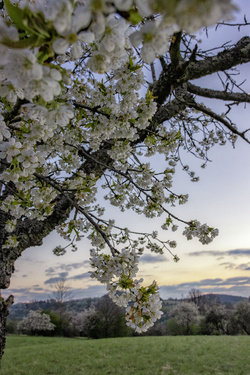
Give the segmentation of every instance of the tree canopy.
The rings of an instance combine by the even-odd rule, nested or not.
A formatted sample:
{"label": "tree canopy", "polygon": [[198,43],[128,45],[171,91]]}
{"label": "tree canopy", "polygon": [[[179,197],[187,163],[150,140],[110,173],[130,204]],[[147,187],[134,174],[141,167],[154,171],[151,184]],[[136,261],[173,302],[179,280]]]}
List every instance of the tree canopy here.
{"label": "tree canopy", "polygon": [[[84,235],[89,238],[91,245],[91,265],[94,269],[91,275],[106,285],[110,295],[116,303],[127,308],[126,316],[127,324],[142,333],[160,317],[160,300],[156,281],[145,288],[136,277],[139,258],[144,248],[160,253],[167,249],[178,261],[178,256],[171,252],[177,242],[159,238],[157,233],[135,233],[132,228],[118,227],[113,217],[109,217],[97,198],[97,190],[102,191],[107,203],[118,207],[122,212],[128,209],[151,218],[162,215],[162,229],[176,231],[179,225],[184,225],[183,235],[190,239],[197,237],[202,244],[210,243],[218,234],[218,230],[212,226],[200,223],[196,218],[182,218],[175,215],[174,206],[186,203],[189,196],[174,192],[173,183],[176,166],[180,165],[193,182],[199,179],[182,157],[182,151],[188,152],[201,160],[201,165],[205,167],[209,159],[209,151],[216,144],[235,143],[238,137],[249,143],[248,129],[238,129],[230,118],[230,111],[237,103],[250,103],[250,97],[234,78],[235,68],[250,61],[250,37],[244,37],[234,44],[217,45],[211,50],[202,50],[194,33],[200,29],[224,21],[224,27],[237,8],[230,0],[217,1],[213,0],[112,0],[24,0],[16,1],[4,0],[0,20],[0,64],[1,68],[0,99],[0,182],[1,186],[0,209],[0,289],[8,288],[15,261],[26,248],[41,244],[44,237],[55,229],[67,240],[72,251],[78,249],[76,244]],[[196,79],[218,73],[218,84],[214,89],[198,85]],[[157,154],[165,155],[165,163],[160,170],[154,170],[149,161]],[[222,109],[208,107],[200,98],[212,98],[221,103]],[[54,249],[56,255],[63,255],[67,249],[59,246]],[[246,20],[238,27],[248,25]]]}

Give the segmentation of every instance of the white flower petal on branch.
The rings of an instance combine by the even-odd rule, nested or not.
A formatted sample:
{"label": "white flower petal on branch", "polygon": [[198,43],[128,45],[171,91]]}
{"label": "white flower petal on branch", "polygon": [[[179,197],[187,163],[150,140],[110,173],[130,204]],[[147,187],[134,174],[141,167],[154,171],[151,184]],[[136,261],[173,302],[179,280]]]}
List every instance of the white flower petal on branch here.
{"label": "white flower petal on branch", "polygon": [[58,38],[53,42],[52,46],[54,51],[58,54],[64,54],[67,50],[68,49],[70,44],[69,43],[66,39],[62,38]]}

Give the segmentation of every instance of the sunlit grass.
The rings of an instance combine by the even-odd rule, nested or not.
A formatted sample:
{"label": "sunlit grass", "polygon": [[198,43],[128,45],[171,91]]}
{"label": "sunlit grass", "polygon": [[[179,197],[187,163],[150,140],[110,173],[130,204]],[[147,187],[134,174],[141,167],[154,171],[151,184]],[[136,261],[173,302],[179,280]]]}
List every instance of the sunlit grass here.
{"label": "sunlit grass", "polygon": [[7,344],[2,362],[0,375],[17,375],[21,374],[30,375],[114,375],[221,375],[250,375],[250,336],[238,336],[234,337],[226,336],[214,337],[210,336],[168,337],[147,337],[119,338],[96,340],[75,339],[16,336],[9,336],[7,340]]}

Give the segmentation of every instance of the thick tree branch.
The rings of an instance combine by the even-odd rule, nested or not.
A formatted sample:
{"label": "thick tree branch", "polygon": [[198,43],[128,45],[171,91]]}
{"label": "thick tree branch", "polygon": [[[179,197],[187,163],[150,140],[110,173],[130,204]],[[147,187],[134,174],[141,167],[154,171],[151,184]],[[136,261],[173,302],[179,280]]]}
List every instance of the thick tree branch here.
{"label": "thick tree branch", "polygon": [[0,358],[2,357],[5,344],[6,340],[5,336],[6,330],[6,325],[7,319],[9,312],[9,307],[14,303],[14,299],[13,295],[10,295],[5,301],[1,296],[1,292],[0,294],[0,328],[1,326],[0,333],[0,338],[1,342],[0,349]]}
{"label": "thick tree branch", "polygon": [[191,93],[200,96],[210,98],[218,99],[226,101],[245,102],[250,103],[250,95],[246,93],[237,93],[225,91],[216,90],[203,88],[192,84],[192,83],[188,82],[187,85],[187,90]]}
{"label": "thick tree branch", "polygon": [[207,57],[202,60],[196,61],[190,60],[179,65],[178,69],[174,69],[171,65],[166,65],[164,69],[161,73],[158,80],[150,86],[150,88],[154,96],[157,97],[156,101],[159,105],[164,103],[166,99],[170,94],[173,89],[188,81],[200,78],[220,71],[224,71],[236,66],[250,61],[250,37],[243,37],[234,47],[226,49],[216,55],[217,56]]}
{"label": "thick tree branch", "polygon": [[[149,129],[153,131],[156,130],[157,126],[165,121],[169,120],[186,109],[189,103],[193,101],[193,95],[187,92],[187,91],[180,88],[176,91],[174,99],[170,101],[163,105],[159,106],[155,114],[152,119],[150,127],[146,130],[148,131]],[[145,132],[146,131],[141,131],[140,133],[143,137]]]}
{"label": "thick tree branch", "polygon": [[28,103],[28,101],[24,99],[20,99],[18,98],[15,104],[11,110],[4,113],[3,114],[4,121],[7,123],[15,122],[14,119],[15,117],[19,115],[19,112],[22,105]]}
{"label": "thick tree branch", "polygon": [[[18,221],[16,229],[13,233],[17,238],[19,242],[18,247],[14,248],[8,248],[0,251],[0,288],[7,288],[9,285],[11,275],[14,271],[14,261],[21,255],[22,251],[32,246],[37,246],[42,244],[43,240],[50,232],[54,230],[56,226],[64,222],[68,218],[72,208],[72,202],[66,197],[61,194],[58,197],[52,214],[42,221],[27,218]],[[3,229],[1,235],[1,241],[3,244],[4,239],[7,234]],[[3,221],[3,225],[7,218],[5,217],[2,211],[0,213],[0,217]]]}
{"label": "thick tree branch", "polygon": [[199,78],[215,73],[219,71],[224,71],[241,64],[250,62],[250,37],[244,37],[238,41],[234,47],[226,49],[221,52],[219,52],[216,56],[208,57],[202,60],[194,62],[190,62],[179,82],[187,82],[187,81]]}

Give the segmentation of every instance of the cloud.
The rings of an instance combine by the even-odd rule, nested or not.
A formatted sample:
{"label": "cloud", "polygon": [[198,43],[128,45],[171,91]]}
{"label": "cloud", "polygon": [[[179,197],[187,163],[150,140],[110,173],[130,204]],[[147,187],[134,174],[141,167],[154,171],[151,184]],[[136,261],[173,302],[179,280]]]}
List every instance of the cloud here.
{"label": "cloud", "polygon": [[85,273],[80,274],[70,277],[69,280],[81,280],[86,278],[90,278],[90,276],[89,272],[85,272]]}
{"label": "cloud", "polygon": [[187,255],[194,256],[221,256],[219,257],[226,256],[249,256],[250,254],[250,249],[235,249],[231,250],[221,251],[213,250],[209,250],[192,252]]}
{"label": "cloud", "polygon": [[249,263],[241,264],[236,267],[235,268],[235,269],[239,269],[243,271],[249,271],[250,269],[250,261]]}
{"label": "cloud", "polygon": [[59,282],[61,279],[61,277],[59,276],[57,277],[52,277],[48,279],[44,282],[45,286],[47,284],[51,284]]}
{"label": "cloud", "polygon": [[51,276],[55,274],[56,273],[56,269],[52,267],[49,267],[49,268],[45,270],[46,277],[47,276]]}
{"label": "cloud", "polygon": [[[2,294],[3,298],[7,298],[11,294],[13,294],[15,299],[15,303],[22,302],[28,302],[36,300],[37,301],[46,300],[50,298],[51,293],[51,289],[35,288],[14,288],[12,289],[4,290]],[[106,288],[102,285],[92,285],[85,288],[72,289],[73,299],[89,298],[100,297],[107,293]]]}
{"label": "cloud", "polygon": [[250,277],[240,277],[242,276],[225,279],[218,278],[212,279],[205,279],[197,281],[178,284],[176,285],[164,285],[160,287],[160,294],[162,298],[179,298],[186,297],[191,289],[197,289],[204,293],[211,293],[232,294],[239,295],[247,297],[249,296]]}
{"label": "cloud", "polygon": [[239,277],[235,277],[226,279],[224,282],[225,283],[224,285],[230,284],[241,285],[250,285],[250,277],[245,277],[241,276]]}
{"label": "cloud", "polygon": [[234,263],[229,262],[226,262],[218,264],[221,266],[224,266],[225,269],[232,269],[236,268],[236,264]]}
{"label": "cloud", "polygon": [[69,271],[81,268],[82,267],[89,267],[89,260],[84,260],[83,262],[67,264],[64,264],[60,265],[61,270]]}
{"label": "cloud", "polygon": [[234,249],[236,250],[232,250],[228,251],[228,255],[234,255],[238,256],[239,254],[239,256],[244,255],[248,255],[246,256],[250,255],[250,249]]}
{"label": "cloud", "polygon": [[206,255],[211,256],[209,255],[214,256],[221,256],[225,254],[225,252],[221,251],[216,251],[210,250],[212,251],[206,250],[204,251],[197,251],[188,253],[188,255],[193,256],[208,256]]}
{"label": "cloud", "polygon": [[[249,297],[250,281],[250,277],[237,276],[225,279],[219,278],[198,280],[174,285],[164,285],[160,286],[160,294],[163,299],[174,298],[181,298],[186,297],[191,289],[199,289],[203,294],[210,293],[217,294],[215,293],[236,295],[245,297]],[[6,298],[11,294],[13,294],[15,298],[15,302],[28,302],[34,300],[46,300],[50,297],[52,290],[50,289],[39,287],[37,284],[30,288],[19,288],[4,290],[3,293],[4,298]],[[84,288],[77,288],[75,289],[71,288],[74,299],[100,297],[107,293],[106,288],[102,285],[88,285]],[[71,277],[76,279],[87,278],[87,272]],[[47,285],[52,284],[58,280],[58,278],[51,278],[45,281]]]}
{"label": "cloud", "polygon": [[32,289],[30,288],[13,288],[5,290],[4,289],[3,293],[6,292],[8,292],[8,295],[11,294],[28,293],[30,293],[28,292]]}
{"label": "cloud", "polygon": [[236,263],[228,262],[224,262],[219,264],[221,265],[219,266],[224,266],[225,269],[232,269],[244,271],[249,271],[250,269],[250,262],[246,263],[239,264],[237,265]]}
{"label": "cloud", "polygon": [[140,263],[151,263],[164,262],[169,260],[165,257],[166,256],[161,254],[155,255],[150,254],[146,254],[140,257]]}
{"label": "cloud", "polygon": [[61,278],[62,279],[64,279],[68,276],[68,272],[60,272],[59,275]]}
{"label": "cloud", "polygon": [[56,276],[52,277],[51,277],[44,282],[45,286],[47,284],[51,284],[56,283],[62,280],[63,279],[67,280],[65,281],[72,280],[80,280],[88,278],[90,278],[90,276],[89,272],[85,272],[80,274],[68,277],[68,275],[69,273],[65,271],[66,272],[59,272]]}
{"label": "cloud", "polygon": [[78,269],[82,267],[89,267],[89,262],[90,261],[86,260],[85,261],[77,263],[65,264],[61,264],[57,266],[53,267],[50,267],[45,270],[46,276],[53,276],[57,274],[60,271],[70,272],[70,271]]}
{"label": "cloud", "polygon": [[105,294],[107,294],[107,292],[106,288],[102,285],[94,285],[84,288],[73,289],[74,298],[88,298],[101,297]]}

